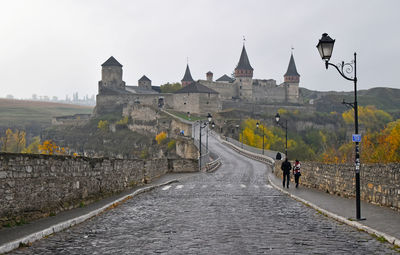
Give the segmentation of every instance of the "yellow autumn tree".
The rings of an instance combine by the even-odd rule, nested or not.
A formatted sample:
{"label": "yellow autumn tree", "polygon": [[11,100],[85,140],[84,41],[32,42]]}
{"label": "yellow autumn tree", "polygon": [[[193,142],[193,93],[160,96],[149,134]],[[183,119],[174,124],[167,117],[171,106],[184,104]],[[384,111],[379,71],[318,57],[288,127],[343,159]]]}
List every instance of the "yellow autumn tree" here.
{"label": "yellow autumn tree", "polygon": [[369,163],[381,163],[400,162],[400,119],[396,120],[396,121],[389,123],[387,127],[379,132],[369,133],[364,136],[361,143],[362,148],[361,153],[361,158],[364,162]]}
{"label": "yellow autumn tree", "polygon": [[332,147],[333,148],[330,148],[322,154],[322,162],[326,164],[338,164],[340,161],[338,156],[337,153],[336,149]]}
{"label": "yellow autumn tree", "polygon": [[2,151],[5,152],[10,152],[9,149],[12,145],[13,133],[11,129],[7,129],[5,132],[5,136],[1,137]]}
{"label": "yellow autumn tree", "polygon": [[39,150],[40,140],[39,136],[35,136],[37,137],[34,137],[32,143],[29,144],[26,148],[21,151],[22,153],[39,154]]}
{"label": "yellow autumn tree", "polygon": [[167,137],[167,136],[166,132],[163,131],[156,135],[156,138],[155,138],[158,144],[161,144]]}
{"label": "yellow autumn tree", "polygon": [[6,152],[19,153],[23,150],[25,149],[26,143],[26,135],[25,131],[22,131],[17,129],[13,132],[11,129],[7,129],[5,133],[5,136],[1,137],[2,150],[0,151]]}
{"label": "yellow autumn tree", "polygon": [[98,123],[98,129],[99,129],[104,132],[107,132],[108,130],[109,122],[106,120],[100,120]]}
{"label": "yellow autumn tree", "polygon": [[[378,110],[375,106],[358,106],[358,114],[359,124],[363,126],[369,131],[377,131],[383,128],[385,124],[393,120],[390,114],[382,110]],[[354,109],[351,109],[341,114],[345,123],[349,125],[354,123]]]}
{"label": "yellow autumn tree", "polygon": [[64,155],[65,153],[65,148],[57,146],[56,143],[50,140],[45,140],[43,143],[38,146],[39,150],[39,151],[41,154],[54,155]]}
{"label": "yellow autumn tree", "polygon": [[17,130],[13,133],[13,137],[15,144],[15,152],[20,153],[24,148],[25,150],[26,144],[26,132],[24,131]]}

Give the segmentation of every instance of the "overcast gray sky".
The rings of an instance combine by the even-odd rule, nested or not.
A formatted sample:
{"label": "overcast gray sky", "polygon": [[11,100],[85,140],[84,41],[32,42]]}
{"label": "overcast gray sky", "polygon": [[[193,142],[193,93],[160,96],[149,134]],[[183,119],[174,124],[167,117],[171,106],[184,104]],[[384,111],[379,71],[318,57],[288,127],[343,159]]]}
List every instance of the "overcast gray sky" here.
{"label": "overcast gray sky", "polygon": [[16,97],[30,98],[33,94],[64,97],[78,90],[79,96],[97,94],[97,84],[101,77],[101,64],[112,55],[123,65],[124,79],[128,85],[136,85],[139,78],[144,74],[156,85],[182,80],[188,56],[193,79],[205,79],[205,73],[211,69],[216,79],[226,73],[230,75],[237,64],[242,46],[242,37],[246,36],[246,47],[250,62],[254,69],[254,78],[274,79],[281,83],[289,61],[292,45],[298,71],[301,76],[300,86],[314,90],[352,91],[353,87],[351,82],[345,80],[333,69],[326,71],[315,46],[324,31],[336,40],[332,62],[348,61],[352,59],[355,50],[358,54],[358,67],[359,89],[382,86],[400,88],[400,28],[400,1],[396,0],[345,0],[326,1],[316,0],[288,1],[226,0],[182,1],[152,0],[129,1],[75,0],[62,1],[48,0],[13,1],[1,0],[0,17],[0,98],[10,94]]}

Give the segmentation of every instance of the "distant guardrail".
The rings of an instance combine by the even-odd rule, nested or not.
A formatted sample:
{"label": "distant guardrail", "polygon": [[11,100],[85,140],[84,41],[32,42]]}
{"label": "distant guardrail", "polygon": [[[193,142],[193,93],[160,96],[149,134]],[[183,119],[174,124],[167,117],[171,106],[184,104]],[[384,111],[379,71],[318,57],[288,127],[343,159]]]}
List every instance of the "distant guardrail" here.
{"label": "distant guardrail", "polygon": [[241,143],[238,142],[239,141],[233,140],[235,141],[239,143],[239,146],[233,143],[226,138],[228,137],[219,136],[219,140],[225,145],[229,147],[240,154],[252,159],[262,162],[271,166],[274,166],[275,162],[274,157],[275,159],[275,154],[276,155],[274,151],[264,151],[269,153],[267,154],[272,156],[263,155],[258,153],[251,152],[243,148],[247,148],[251,146],[249,146],[241,148]]}
{"label": "distant guardrail", "polygon": [[[244,144],[241,142],[229,137],[225,137],[225,141],[227,141],[237,146],[238,147],[254,153],[263,155],[273,158],[275,158],[278,151],[266,150],[265,148],[264,153],[265,154],[262,154],[262,149],[254,147]],[[283,157],[284,155],[284,153],[280,152],[282,155]]]}

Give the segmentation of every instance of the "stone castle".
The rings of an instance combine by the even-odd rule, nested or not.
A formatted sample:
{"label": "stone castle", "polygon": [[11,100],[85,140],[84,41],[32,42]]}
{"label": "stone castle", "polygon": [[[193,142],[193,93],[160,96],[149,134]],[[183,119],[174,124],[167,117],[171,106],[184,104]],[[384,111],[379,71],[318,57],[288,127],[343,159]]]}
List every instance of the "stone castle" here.
{"label": "stone castle", "polygon": [[217,112],[229,108],[233,105],[248,104],[269,105],[277,103],[291,105],[299,103],[299,88],[300,76],[297,70],[294,59],[293,54],[291,54],[288,67],[284,77],[284,82],[278,85],[275,79],[253,79],[253,68],[250,63],[246,50],[245,45],[243,46],[239,60],[234,72],[234,77],[230,77],[226,74],[214,81],[212,71],[207,72],[205,80],[199,80],[195,81],[192,77],[189,66],[187,64],[183,79],[181,80],[182,88],[174,93],[161,93],[159,86],[152,86],[151,80],[144,75],[138,80],[138,85],[134,86],[126,85],[122,78],[123,73],[121,64],[112,56],[102,64],[102,78],[98,85],[98,89],[97,102],[95,110],[95,114],[109,113],[118,110],[122,112],[130,105],[135,104],[149,105],[188,113],[202,114],[210,112]]}

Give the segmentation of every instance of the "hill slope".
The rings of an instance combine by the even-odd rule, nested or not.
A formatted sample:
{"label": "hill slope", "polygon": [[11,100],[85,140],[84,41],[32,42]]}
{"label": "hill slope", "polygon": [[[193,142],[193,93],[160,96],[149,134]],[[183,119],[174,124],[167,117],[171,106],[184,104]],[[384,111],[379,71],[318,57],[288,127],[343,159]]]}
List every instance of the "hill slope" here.
{"label": "hill slope", "polygon": [[71,115],[80,113],[83,114],[89,114],[93,111],[93,107],[47,102],[20,100],[4,99],[0,99],[0,126],[1,136],[6,128],[16,128],[24,130],[35,135],[40,134],[40,130],[51,125],[52,117],[57,116]]}
{"label": "hill slope", "polygon": [[[360,106],[373,105],[377,107],[377,108],[398,116],[400,113],[400,89],[390,88],[378,87],[370,89],[358,91],[358,101]],[[343,99],[347,102],[354,102],[354,92],[337,92],[333,91],[325,92],[314,91],[303,88],[300,88],[300,94],[306,102],[307,102],[313,99],[317,109],[317,111],[326,112],[330,112],[334,111],[338,112],[342,112],[348,109],[343,103],[342,105]]]}

